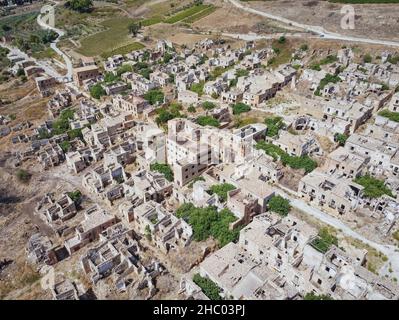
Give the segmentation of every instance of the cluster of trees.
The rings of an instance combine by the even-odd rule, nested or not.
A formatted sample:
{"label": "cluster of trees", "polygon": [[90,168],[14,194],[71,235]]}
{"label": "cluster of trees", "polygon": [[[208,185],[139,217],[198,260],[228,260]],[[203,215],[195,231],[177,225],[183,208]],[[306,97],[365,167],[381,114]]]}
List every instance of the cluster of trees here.
{"label": "cluster of trees", "polygon": [[148,101],[151,105],[162,104],[164,101],[164,94],[161,90],[155,89],[151,90],[150,90],[144,95],[144,99]]}
{"label": "cluster of trees", "polygon": [[280,159],[280,160],[284,166],[289,166],[294,169],[304,169],[306,173],[313,171],[317,166],[317,162],[306,155],[301,157],[295,156],[291,156],[277,146],[272,144],[273,143],[268,143],[264,141],[260,141],[255,145],[256,149],[262,150],[267,154],[271,156],[276,160]]}
{"label": "cluster of trees", "polygon": [[220,125],[220,123],[218,120],[211,116],[199,116],[196,120],[199,125],[204,126],[210,126],[217,127],[217,129]]}
{"label": "cluster of trees", "polygon": [[101,83],[97,83],[91,87],[89,91],[91,96],[96,99],[100,99],[101,97],[106,95],[106,92],[102,86]]}
{"label": "cluster of trees", "polygon": [[239,229],[231,230],[229,228],[229,224],[237,220],[237,219],[231,211],[227,209],[224,209],[218,212],[216,207],[197,208],[191,203],[185,203],[176,212],[176,216],[183,219],[189,223],[193,230],[193,238],[197,241],[204,241],[211,237],[218,240],[219,245],[223,246],[238,239],[239,235]]}
{"label": "cluster of trees", "polygon": [[222,184],[218,184],[211,186],[209,191],[208,191],[211,195],[213,194],[217,194],[221,202],[225,202],[227,200],[227,196],[228,192],[236,189],[237,188],[233,185],[228,183],[224,183]]}
{"label": "cluster of trees", "polygon": [[287,216],[291,210],[291,206],[289,200],[284,198],[280,196],[274,196],[269,200],[268,204],[268,208],[269,210],[278,214],[283,217]]}
{"label": "cluster of trees", "polygon": [[[138,62],[133,66],[133,70],[134,72],[139,74],[143,76],[144,78],[149,79],[151,74],[152,70],[148,64],[144,62]],[[143,59],[145,59],[144,56]],[[149,54],[148,51],[147,53]]]}
{"label": "cluster of trees", "polygon": [[65,7],[66,7],[72,10],[76,11],[80,13],[84,13],[91,12],[93,8],[93,4],[92,0],[70,0],[65,3]]}
{"label": "cluster of trees", "polygon": [[129,24],[128,28],[129,32],[130,33],[135,37],[136,37],[140,30],[142,26],[140,22],[131,22],[133,23]]}
{"label": "cluster of trees", "polygon": [[265,119],[265,123],[267,126],[267,136],[272,137],[278,135],[279,131],[284,125],[283,120],[281,117],[277,116],[268,118]]}
{"label": "cluster of trees", "polygon": [[335,139],[339,144],[340,146],[344,146],[346,142],[346,141],[348,138],[348,136],[344,134],[337,134],[335,135]]}
{"label": "cluster of trees", "polygon": [[[51,132],[44,130],[39,130],[39,139],[48,139],[55,135],[58,135],[66,133],[68,134],[68,140],[72,140],[76,138],[83,139],[82,131],[80,128],[76,129],[71,129],[69,122],[74,116],[74,110],[69,108],[62,111],[59,117],[53,122]],[[71,146],[69,141],[62,141],[59,145],[64,152],[68,152]]]}
{"label": "cluster of trees", "polygon": [[369,175],[364,175],[366,176],[360,176],[353,180],[354,182],[359,184],[363,186],[364,188],[363,192],[366,197],[371,198],[377,198],[382,196],[383,195],[387,195],[393,197],[392,191],[385,185],[383,180],[380,180],[373,177]]}
{"label": "cluster of trees", "polygon": [[186,117],[186,115],[181,113],[182,107],[181,105],[173,103],[167,107],[158,108],[156,111],[158,115],[155,120],[158,125],[162,125],[175,118],[179,118]]}
{"label": "cluster of trees", "polygon": [[220,296],[221,289],[211,280],[208,278],[201,277],[198,273],[193,276],[193,282],[199,286],[207,297],[211,300],[223,300]]}
{"label": "cluster of trees", "polygon": [[173,181],[174,177],[174,176],[173,172],[171,168],[168,164],[166,164],[155,163],[150,165],[150,170],[158,172],[164,174],[165,178],[169,181]]}
{"label": "cluster of trees", "polygon": [[50,43],[57,39],[58,38],[58,34],[55,32],[51,30],[41,30],[35,34],[31,34],[29,38],[29,41],[32,43],[37,43],[35,44],[41,43],[45,44]]}
{"label": "cluster of trees", "polygon": [[202,103],[202,108],[205,110],[211,110],[215,108],[216,106],[216,104],[212,102],[206,101]]}
{"label": "cluster of trees", "polygon": [[248,105],[244,103],[238,103],[232,106],[234,115],[238,115],[242,113],[249,112],[251,109],[252,108]]}
{"label": "cluster of trees", "polygon": [[321,228],[319,232],[317,237],[313,240],[311,244],[314,248],[323,253],[325,253],[329,250],[332,245],[338,246],[338,241],[337,237],[330,232],[328,228]]}

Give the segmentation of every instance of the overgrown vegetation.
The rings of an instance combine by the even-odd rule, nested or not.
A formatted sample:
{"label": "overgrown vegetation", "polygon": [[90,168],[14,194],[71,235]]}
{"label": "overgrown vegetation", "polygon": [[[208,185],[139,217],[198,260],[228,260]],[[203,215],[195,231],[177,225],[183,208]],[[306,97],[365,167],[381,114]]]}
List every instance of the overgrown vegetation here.
{"label": "overgrown vegetation", "polygon": [[291,206],[289,200],[284,198],[280,196],[273,196],[269,201],[267,205],[269,210],[280,215],[280,216],[284,217],[288,215],[291,209]]}
{"label": "overgrown vegetation", "polygon": [[228,192],[236,189],[237,188],[233,185],[228,183],[222,183],[224,184],[219,184],[211,186],[209,191],[208,191],[211,195],[213,194],[217,194],[221,202],[225,202],[227,200],[227,196]]}
{"label": "overgrown vegetation", "polygon": [[204,81],[200,81],[199,83],[193,83],[190,87],[190,91],[192,91],[196,93],[200,96],[203,94],[203,91],[205,83]]}
{"label": "overgrown vegetation", "polygon": [[29,183],[29,182],[31,178],[31,174],[26,170],[22,169],[18,169],[16,173],[16,176],[19,181],[26,184]]}
{"label": "overgrown vegetation", "polygon": [[238,103],[232,106],[234,115],[238,115],[243,113],[248,112],[251,110],[251,107],[248,105],[244,103]]}
{"label": "overgrown vegetation", "polygon": [[220,295],[221,290],[213,281],[208,278],[201,277],[198,273],[193,276],[193,282],[199,286],[207,297],[211,300],[222,300],[221,296]]}
{"label": "overgrown vegetation", "polygon": [[169,181],[173,181],[174,177],[173,171],[172,171],[171,167],[167,164],[166,164],[155,163],[150,165],[150,170],[159,172],[160,173],[164,174],[166,180],[167,179]]}
{"label": "overgrown vegetation", "polygon": [[164,101],[164,94],[161,90],[155,89],[151,90],[149,90],[146,94],[145,92],[144,99],[147,100],[151,105],[162,104]]}
{"label": "overgrown vegetation", "polygon": [[344,146],[348,138],[348,136],[344,134],[339,134],[339,133],[335,135],[335,139],[338,143],[340,146]]}
{"label": "overgrown vegetation", "polygon": [[399,112],[394,112],[387,110],[383,110],[378,113],[379,115],[387,118],[392,121],[397,122],[399,122]]}
{"label": "overgrown vegetation", "polygon": [[319,85],[315,91],[314,95],[321,95],[321,92],[327,84],[332,83],[337,83],[341,81],[341,80],[338,75],[333,75],[328,73],[320,82]]}
{"label": "overgrown vegetation", "polygon": [[279,131],[283,126],[284,125],[282,117],[276,116],[274,117],[267,118],[265,119],[265,123],[267,126],[267,136],[272,137],[277,136],[279,132]]}
{"label": "overgrown vegetation", "polygon": [[68,195],[75,204],[76,205],[80,205],[82,198],[82,192],[81,194],[80,190],[76,190],[72,192],[69,192],[67,193]]}
{"label": "overgrown vegetation", "polygon": [[263,141],[259,141],[256,145],[256,149],[262,150],[267,154],[271,156],[276,160],[280,159],[280,160],[285,167],[287,165],[294,169],[304,169],[306,173],[313,171],[317,166],[317,162],[312,159],[308,156],[300,156],[302,157],[294,156],[290,156],[279,147],[270,143]]}
{"label": "overgrown vegetation", "polygon": [[218,120],[211,116],[199,116],[196,120],[199,125],[204,126],[209,126],[218,127],[220,126],[220,122]]}
{"label": "overgrown vegetation", "polygon": [[376,198],[380,197],[384,195],[393,196],[392,191],[385,185],[383,180],[380,180],[373,177],[369,175],[364,175],[366,176],[360,176],[353,180],[354,182],[359,184],[364,187],[363,191],[365,196],[369,198]]}
{"label": "overgrown vegetation", "polygon": [[212,102],[206,101],[202,103],[202,108],[205,110],[211,110],[215,108],[216,106],[217,105]]}
{"label": "overgrown vegetation", "polygon": [[317,250],[323,253],[325,253],[330,249],[332,245],[338,246],[338,240],[336,236],[330,232],[328,228],[322,228],[319,232],[317,236],[311,243],[312,246]]}
{"label": "overgrown vegetation", "polygon": [[231,230],[229,228],[229,224],[237,220],[237,219],[231,211],[227,209],[223,209],[219,213],[215,207],[197,208],[191,203],[186,203],[176,210],[176,217],[182,218],[189,223],[193,230],[193,237],[195,241],[204,241],[211,237],[217,240],[220,246],[223,246],[238,239],[239,235],[239,229]]}

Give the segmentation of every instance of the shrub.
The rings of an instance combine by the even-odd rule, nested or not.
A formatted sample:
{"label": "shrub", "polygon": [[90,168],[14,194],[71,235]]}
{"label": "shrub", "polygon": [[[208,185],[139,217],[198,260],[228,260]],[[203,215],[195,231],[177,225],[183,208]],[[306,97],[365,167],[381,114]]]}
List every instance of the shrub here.
{"label": "shrub", "polygon": [[265,123],[267,126],[267,136],[272,137],[276,136],[281,128],[283,127],[284,123],[283,124],[283,120],[281,117],[275,116],[277,117],[273,117],[265,119]]}
{"label": "shrub", "polygon": [[366,63],[371,63],[372,61],[372,56],[369,54],[365,54],[363,58],[363,62]]}
{"label": "shrub", "polygon": [[81,203],[82,197],[82,192],[81,194],[80,190],[76,190],[72,192],[69,192],[67,193],[68,195],[75,204],[78,205]]}
{"label": "shrub", "polygon": [[90,94],[93,98],[98,99],[102,98],[101,97],[106,95],[106,93],[104,89],[101,85],[102,84],[98,83],[94,85],[90,88]]}
{"label": "shrub", "polygon": [[335,139],[338,142],[340,146],[344,146],[346,142],[346,141],[348,138],[349,137],[344,134],[336,134]]}
{"label": "shrub", "polygon": [[238,103],[233,106],[233,114],[236,115],[243,113],[248,112],[251,110],[251,107],[246,104],[242,103]]}
{"label": "shrub", "polygon": [[144,95],[144,99],[148,101],[151,105],[160,104],[164,102],[164,93],[160,90],[152,89],[154,90],[150,90]]}
{"label": "shrub", "polygon": [[17,178],[20,182],[25,183],[29,183],[29,182],[31,178],[31,174],[27,171],[23,169],[18,169],[16,173]]}
{"label": "shrub", "polygon": [[202,126],[209,126],[218,127],[220,126],[220,122],[216,119],[211,116],[201,116],[197,118],[197,123]]}

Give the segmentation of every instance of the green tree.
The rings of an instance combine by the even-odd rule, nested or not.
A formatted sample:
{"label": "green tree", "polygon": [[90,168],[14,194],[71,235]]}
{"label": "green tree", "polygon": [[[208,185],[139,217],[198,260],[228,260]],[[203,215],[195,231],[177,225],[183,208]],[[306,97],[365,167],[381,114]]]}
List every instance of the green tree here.
{"label": "green tree", "polygon": [[348,138],[349,137],[344,134],[336,134],[335,139],[338,142],[340,146],[344,146],[346,142],[346,141]]}
{"label": "green tree", "polygon": [[372,61],[372,56],[368,53],[364,55],[363,58],[363,62],[366,63],[371,63]]}
{"label": "green tree", "polygon": [[135,37],[136,37],[141,28],[141,23],[139,22],[134,22],[130,24],[129,24],[128,28],[129,32],[130,33]]}
{"label": "green tree", "polygon": [[159,172],[160,173],[164,174],[165,178],[169,181],[173,181],[174,177],[173,171],[172,170],[168,164],[165,164],[155,163],[150,165],[150,170]]}
{"label": "green tree", "polygon": [[196,108],[195,107],[191,105],[191,107],[190,105],[187,109],[187,111],[191,113],[195,113],[196,112]]}
{"label": "green tree", "polygon": [[211,110],[215,108],[216,106],[216,104],[212,102],[206,101],[202,103],[202,108],[205,110]]}
{"label": "green tree", "polygon": [[233,106],[233,114],[236,115],[243,113],[248,112],[251,110],[251,107],[246,104],[242,103],[238,103]]}
{"label": "green tree", "polygon": [[273,196],[269,201],[267,206],[269,210],[278,214],[281,216],[287,216],[291,209],[291,206],[289,200],[284,198],[280,196]]}
{"label": "green tree", "polygon": [[90,94],[93,98],[98,99],[99,99],[103,96],[107,94],[106,93],[104,89],[100,83],[98,83],[94,85],[90,88]]}
{"label": "green tree", "polygon": [[218,120],[211,116],[199,116],[196,120],[199,125],[204,126],[209,126],[218,127],[220,126],[220,122]]}
{"label": "green tree", "polygon": [[59,145],[61,149],[62,149],[64,153],[67,153],[69,150],[71,146],[70,142],[68,141],[62,141]]}
{"label": "green tree", "polygon": [[153,89],[154,90],[150,90],[144,95],[144,99],[148,101],[151,105],[160,104],[162,104],[164,101],[164,94],[161,90]]}
{"label": "green tree", "polygon": [[272,137],[278,135],[279,131],[283,126],[284,125],[282,117],[276,116],[276,117],[265,118],[265,123],[267,126],[267,136]]}
{"label": "green tree", "polygon": [[384,195],[387,195],[393,197],[392,191],[385,185],[383,180],[380,180],[373,177],[369,175],[364,175],[366,176],[360,176],[353,180],[354,182],[359,184],[364,187],[364,188],[363,192],[366,197],[371,198],[378,198]]}
{"label": "green tree", "polygon": [[69,192],[67,193],[68,195],[71,199],[76,205],[80,205],[81,201],[82,201],[82,197],[83,197],[81,192],[79,191],[81,190],[76,190],[72,192]]}
{"label": "green tree", "polygon": [[285,36],[281,36],[278,40],[278,41],[280,44],[284,44],[286,41],[286,37]]}
{"label": "green tree", "polygon": [[89,12],[91,11],[93,7],[93,3],[92,0],[69,0],[71,1],[67,1],[65,5],[71,9],[78,12],[83,13]]}

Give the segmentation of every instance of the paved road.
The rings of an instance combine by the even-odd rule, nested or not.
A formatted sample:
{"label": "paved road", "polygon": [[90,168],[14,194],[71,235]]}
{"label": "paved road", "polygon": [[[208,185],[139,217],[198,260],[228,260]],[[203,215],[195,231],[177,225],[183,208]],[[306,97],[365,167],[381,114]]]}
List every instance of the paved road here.
{"label": "paved road", "polygon": [[236,0],[228,0],[231,4],[238,8],[250,13],[262,16],[292,26],[317,34],[322,38],[326,39],[346,41],[353,42],[358,42],[372,44],[391,46],[399,47],[399,42],[380,40],[365,38],[349,36],[336,33],[330,32],[320,26],[316,26],[303,24],[278,16],[270,14],[266,12],[252,8]]}
{"label": "paved road", "polygon": [[[366,238],[362,235],[353,230],[348,226],[340,220],[318,209],[307,204],[307,203],[288,194],[284,190],[279,189],[278,193],[285,198],[289,199],[292,206],[296,208],[304,213],[314,217],[320,221],[331,226],[335,228],[347,236],[351,237],[360,241],[381,252],[388,257],[388,261],[381,270],[382,272],[395,277],[399,280],[399,255],[398,248],[394,246],[381,244]],[[393,271],[392,273],[387,273],[389,263]]]}
{"label": "paved road", "polygon": [[62,51],[57,47],[57,43],[58,43],[61,37],[65,35],[65,33],[63,30],[53,27],[49,25],[43,20],[43,17],[40,13],[37,18],[37,22],[41,28],[54,31],[58,34],[58,36],[56,40],[50,44],[50,47],[59,55],[63,58],[68,73],[59,80],[66,81],[71,81],[72,77],[73,67],[71,59]]}

